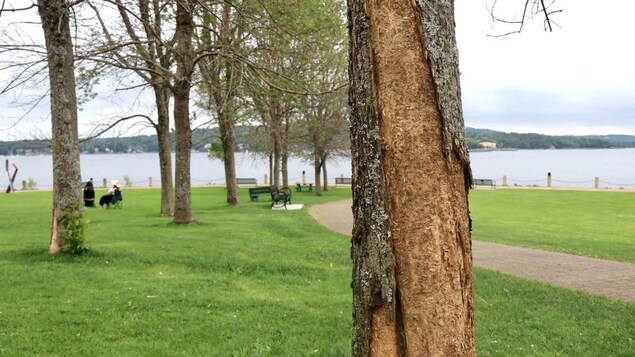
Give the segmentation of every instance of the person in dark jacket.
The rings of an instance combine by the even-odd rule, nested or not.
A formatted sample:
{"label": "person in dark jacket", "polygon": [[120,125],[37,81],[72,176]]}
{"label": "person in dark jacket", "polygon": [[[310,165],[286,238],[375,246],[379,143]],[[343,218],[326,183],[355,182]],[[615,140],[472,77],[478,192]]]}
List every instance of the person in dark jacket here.
{"label": "person in dark jacket", "polygon": [[95,194],[93,185],[92,178],[85,184],[83,191],[83,195],[84,205],[86,207],[95,207],[94,201],[95,197]]}

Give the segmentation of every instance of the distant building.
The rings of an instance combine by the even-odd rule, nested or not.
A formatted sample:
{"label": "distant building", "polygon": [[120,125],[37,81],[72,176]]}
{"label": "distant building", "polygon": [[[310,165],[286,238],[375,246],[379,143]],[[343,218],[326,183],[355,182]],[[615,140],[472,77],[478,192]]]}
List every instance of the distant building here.
{"label": "distant building", "polygon": [[492,149],[496,149],[496,144],[497,143],[493,142],[484,141],[479,143],[483,148]]}

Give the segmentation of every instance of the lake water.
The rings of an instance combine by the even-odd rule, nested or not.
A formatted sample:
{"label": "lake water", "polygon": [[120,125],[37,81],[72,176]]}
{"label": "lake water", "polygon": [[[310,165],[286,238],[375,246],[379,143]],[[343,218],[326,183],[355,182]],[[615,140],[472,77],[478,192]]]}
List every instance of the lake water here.
{"label": "lake water", "polygon": [[[539,186],[546,186],[548,172],[552,173],[552,186],[561,187],[593,187],[594,176],[600,178],[600,187],[635,189],[635,149],[596,149],[592,150],[533,150],[476,152],[470,153],[474,178],[493,179],[500,185],[505,174],[508,185]],[[123,183],[125,175],[130,178],[134,186],[148,186],[148,177],[152,177],[154,186],[159,186],[160,182],[158,153],[143,153],[141,154],[90,154],[81,156],[82,181],[93,178],[97,186],[101,186],[102,179],[117,179]],[[35,179],[38,189],[50,189],[52,185],[52,164],[51,155],[0,157],[3,171],[5,158],[19,167],[15,188],[22,188],[22,180]],[[205,153],[192,153],[191,170],[192,186],[224,184],[224,172],[222,164],[219,160],[210,160]],[[264,184],[264,175],[268,173],[268,160],[254,158],[243,153],[237,153],[237,177],[256,177],[259,184]],[[306,171],[307,182],[314,182],[312,165],[302,160],[296,158],[289,160],[289,178],[292,183],[301,180],[302,170]],[[331,183],[341,175],[351,177],[351,167],[350,160],[345,159],[335,162],[329,162],[327,166]],[[4,189],[8,184],[8,178],[5,172],[0,177],[0,186]]]}

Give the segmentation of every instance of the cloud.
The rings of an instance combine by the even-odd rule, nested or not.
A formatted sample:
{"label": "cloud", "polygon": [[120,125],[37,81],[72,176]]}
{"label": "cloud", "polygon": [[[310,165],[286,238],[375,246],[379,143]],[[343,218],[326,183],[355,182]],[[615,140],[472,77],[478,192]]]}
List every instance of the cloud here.
{"label": "cloud", "polygon": [[520,88],[510,88],[479,91],[463,91],[463,104],[466,126],[490,128],[506,128],[506,131],[529,131],[556,134],[635,134],[635,101],[625,95],[607,92],[591,92],[575,95],[570,95],[566,93],[542,90],[528,90]]}

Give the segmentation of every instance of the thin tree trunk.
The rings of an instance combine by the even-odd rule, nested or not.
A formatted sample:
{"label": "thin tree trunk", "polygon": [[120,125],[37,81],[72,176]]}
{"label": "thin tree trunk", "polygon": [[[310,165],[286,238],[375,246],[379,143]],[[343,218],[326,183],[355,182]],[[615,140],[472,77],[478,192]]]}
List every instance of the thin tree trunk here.
{"label": "thin tree trunk", "polygon": [[274,161],[273,170],[273,175],[272,180],[274,185],[280,188],[280,179],[281,149],[280,144],[279,135],[274,134],[274,140],[273,163]]}
{"label": "thin tree trunk", "polygon": [[328,180],[326,163],[326,159],[324,158],[322,161],[322,166],[323,184],[323,191],[328,191]]}
{"label": "thin tree trunk", "polygon": [[273,152],[270,152],[269,155],[269,185],[273,185],[274,169],[274,161],[273,156],[274,158]]}
{"label": "thin tree trunk", "polygon": [[238,191],[236,181],[236,173],[234,152],[235,140],[235,136],[232,118],[228,118],[227,108],[224,110],[220,110],[218,114],[219,118],[219,129],[221,136],[223,151],[223,160],[227,192],[227,203],[232,206],[238,206],[239,202],[238,197]]}
{"label": "thin tree trunk", "polygon": [[176,30],[175,37],[177,42],[176,53],[177,72],[174,84],[174,117],[176,137],[175,158],[176,164],[175,186],[174,224],[188,224],[193,222],[191,206],[191,196],[190,167],[192,142],[189,112],[189,104],[192,74],[194,69],[192,43],[194,25],[192,16],[193,6],[192,0],[182,0],[177,2]]}
{"label": "thin tree trunk", "polygon": [[288,154],[286,150],[282,151],[281,160],[282,181],[283,188],[284,187],[289,187],[288,162]]}
{"label": "thin tree trunk", "polygon": [[322,194],[321,179],[321,155],[315,154],[314,155],[314,173],[315,183],[314,187],[315,191],[314,191],[316,196],[321,196]]}
{"label": "thin tree trunk", "polygon": [[167,89],[155,85],[154,89],[158,115],[158,123],[156,127],[158,143],[161,183],[161,201],[160,216],[172,216],[174,212],[174,188],[172,174],[172,164],[169,119],[169,98]]}
{"label": "thin tree trunk", "polygon": [[283,187],[289,187],[289,179],[288,166],[289,152],[288,147],[289,149],[289,119],[287,115],[284,120],[284,136],[282,139],[282,145],[281,165],[282,175]]}
{"label": "thin tree trunk", "polygon": [[354,224],[352,244],[353,268],[353,311],[352,356],[475,356],[470,223],[467,195],[471,179],[467,151],[464,143],[452,1],[410,0],[349,0],[350,59],[349,64],[353,177],[353,202]]}
{"label": "thin tree trunk", "polygon": [[65,242],[65,234],[70,218],[74,216],[82,219],[80,208],[81,200],[81,178],[77,120],[77,102],[75,88],[74,65],[73,50],[69,22],[69,11],[66,0],[38,0],[38,8],[42,23],[47,51],[50,88],[52,135],[53,183],[53,211],[49,254],[57,254],[63,250]]}

